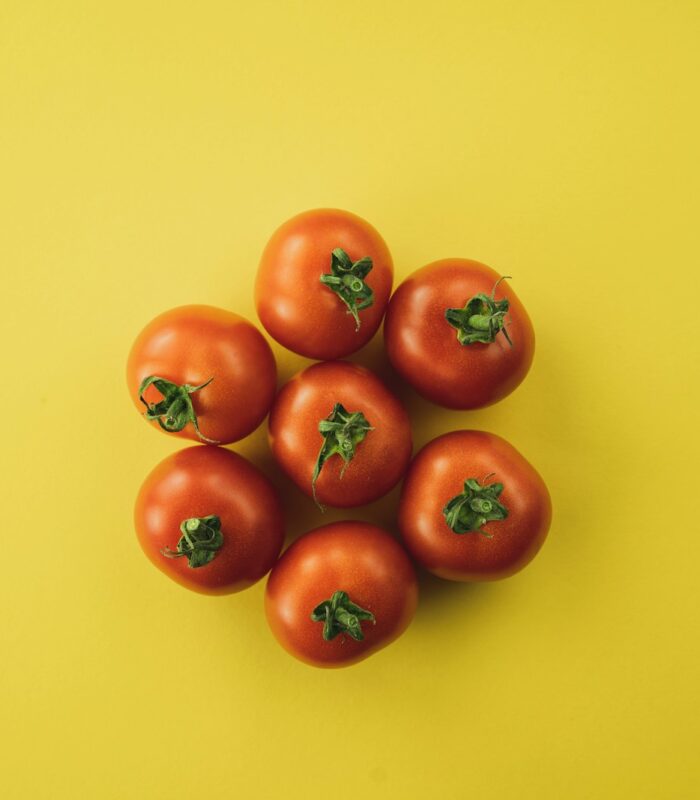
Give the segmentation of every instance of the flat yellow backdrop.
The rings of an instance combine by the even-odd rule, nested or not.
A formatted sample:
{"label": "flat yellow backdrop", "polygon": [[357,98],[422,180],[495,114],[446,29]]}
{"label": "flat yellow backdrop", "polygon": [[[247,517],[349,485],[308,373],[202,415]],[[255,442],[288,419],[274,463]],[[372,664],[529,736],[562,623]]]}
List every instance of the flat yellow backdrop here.
{"label": "flat yellow backdrop", "polygon": [[[699,625],[697,476],[698,100],[698,3],[607,0],[580,3],[495,0],[488,2],[40,2],[5,0],[0,11],[0,282],[3,401],[0,668],[0,795],[5,800],[237,798],[688,798],[697,784]],[[414,418],[416,446],[457,426],[484,428],[507,437],[538,467],[552,491],[556,517],[546,547],[526,571],[499,585],[459,585],[421,577],[422,602],[412,628],[392,647],[350,670],[318,671],[296,662],[276,646],[263,619],[263,584],[237,596],[209,598],[189,593],[155,571],[135,544],[132,503],[145,473],[180,445],[139,420],[126,393],[123,364],[134,336],[152,316],[175,305],[199,301],[235,310],[255,320],[252,290],[259,253],[274,227],[298,211],[317,206],[346,207],[374,223],[394,253],[398,280],[426,262],[449,255],[477,258],[510,275],[536,326],[539,349],[524,386],[497,406],[474,413],[444,412],[402,390]],[[284,493],[291,538],[324,520],[273,467],[263,428],[234,448],[260,463]],[[397,492],[354,515],[392,527]],[[388,374],[379,337],[356,359]],[[282,381],[308,362],[276,348]]]}

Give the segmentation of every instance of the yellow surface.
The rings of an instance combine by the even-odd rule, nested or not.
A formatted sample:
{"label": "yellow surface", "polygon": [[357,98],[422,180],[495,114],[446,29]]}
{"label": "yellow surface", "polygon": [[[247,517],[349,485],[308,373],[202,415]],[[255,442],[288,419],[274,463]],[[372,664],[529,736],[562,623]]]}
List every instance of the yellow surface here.
{"label": "yellow surface", "polygon": [[[698,778],[698,597],[697,384],[698,56],[698,7],[695,2],[532,2],[64,3],[4,1],[0,10],[0,246],[5,434],[2,452],[3,515],[0,647],[0,795],[4,799],[299,798],[690,798]],[[505,435],[539,468],[553,492],[555,520],[546,548],[524,573],[500,585],[466,586],[424,579],[418,617],[401,641],[357,667],[335,672],[315,671],[289,658],[271,638],[262,615],[263,586],[226,598],[200,598],[167,581],[141,556],[131,527],[132,501],[147,470],[178,445],[137,418],[124,387],[124,360],[133,337],[149,318],[172,305],[203,301],[254,316],[251,295],[258,255],[274,226],[300,210],[324,204],[347,208],[374,222],[392,248],[399,278],[430,260],[453,255],[477,258],[508,274],[535,321],[539,348],[526,384],[498,406],[475,413],[443,412],[406,393],[418,444],[453,427],[478,426]],[[262,429],[236,448],[259,461],[285,492],[292,536],[322,519],[274,470]],[[358,515],[392,525],[395,495]],[[358,358],[385,371],[379,340]],[[303,362],[277,350],[285,378]]]}

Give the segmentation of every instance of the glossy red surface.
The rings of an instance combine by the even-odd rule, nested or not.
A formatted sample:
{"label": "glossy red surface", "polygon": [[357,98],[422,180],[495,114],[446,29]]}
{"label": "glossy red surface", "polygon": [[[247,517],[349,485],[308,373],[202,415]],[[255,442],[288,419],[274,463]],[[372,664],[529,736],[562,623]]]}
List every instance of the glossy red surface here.
{"label": "glossy red surface", "polygon": [[[330,524],[311,531],[292,544],[275,566],[268,579],[265,598],[266,615],[273,634],[287,651],[306,663],[326,667],[346,666],[361,660],[395,640],[408,626],[416,610],[418,593],[416,575],[408,556],[396,540],[379,527],[363,522],[350,521]],[[317,605],[331,597],[336,590],[346,591],[353,602],[374,614],[377,622],[362,621],[363,641],[357,641],[344,633],[329,641],[322,639],[323,623],[311,621],[311,613]]]}
{"label": "glossy red surface", "polygon": [[[276,491],[264,475],[242,456],[222,448],[208,445],[199,445],[181,450],[163,460],[148,476],[141,487],[135,506],[135,525],[139,542],[145,553],[156,567],[177,582],[190,589],[207,594],[226,594],[244,589],[262,578],[272,567],[281,549],[284,538],[284,519],[282,506]],[[163,548],[175,550],[180,534],[180,523],[186,519],[213,515],[220,517],[224,543],[213,560],[201,567],[190,568],[186,557],[169,558],[160,553]]]}
{"label": "glossy red surface", "polygon": [[508,298],[511,306],[507,316],[509,336],[514,344],[511,348],[502,332],[497,335],[493,343],[461,345],[457,338],[457,331],[445,319],[445,309],[463,307],[468,299],[479,293],[490,295],[499,275],[486,265],[464,259],[444,259],[430,264],[414,272],[397,288],[388,306],[384,328],[385,347],[391,363],[407,382],[426,398],[442,406],[457,409],[470,409],[485,406],[500,400],[516,388],[528,373],[534,354],[534,333],[529,317],[507,280],[496,289],[496,299]]}
{"label": "glossy red surface", "polygon": [[[417,454],[408,471],[402,490],[398,517],[399,527],[404,543],[416,561],[438,576],[452,580],[465,581],[492,580],[506,577],[520,570],[537,554],[545,539],[550,526],[552,510],[549,493],[541,477],[515,448],[499,436],[479,431],[463,430],[449,433],[434,439]],[[488,481],[501,483],[505,486],[499,499],[509,511],[507,519],[487,522],[483,529],[493,537],[489,539],[477,532],[456,534],[448,526],[443,513],[444,506],[463,490],[465,479],[476,478],[481,482],[492,473]]]}
{"label": "glossy red surface", "polygon": [[[255,301],[260,321],[270,335],[288,349],[310,358],[328,360],[347,356],[366,344],[378,329],[391,293],[393,278],[393,263],[387,246],[377,231],[363,219],[346,211],[334,209],[318,209],[302,213],[285,222],[272,236],[264,250],[258,270],[255,289]],[[319,280],[321,275],[330,271],[331,253],[337,247],[343,248],[354,262],[368,255],[374,264],[365,281],[374,291],[373,305],[359,312],[361,324],[359,331],[343,302]]]}
{"label": "glossy red surface", "polygon": [[[209,385],[191,395],[201,432],[207,437],[223,444],[234,442],[248,435],[259,426],[269,411],[276,389],[276,364],[270,347],[260,332],[249,321],[234,313],[209,306],[193,305],[175,308],[160,315],[150,322],[138,336],[131,350],[127,365],[127,381],[129,392],[136,407],[142,414],[145,408],[139,399],[138,389],[143,379],[151,375],[156,375],[178,384],[199,385],[214,377]],[[188,424],[182,431],[169,434],[196,441],[200,441],[192,424]],[[158,402],[162,397],[155,387],[150,386],[145,397],[150,402]],[[149,422],[154,428],[161,430],[156,422]]]}
{"label": "glossy red surface", "polygon": [[352,507],[372,502],[387,493],[402,477],[408,465],[412,450],[410,420],[402,404],[373,373],[363,367],[345,362],[336,361],[313,365],[295,376],[280,391],[270,414],[269,429],[272,452],[282,468],[303,492],[312,496],[312,474],[323,440],[318,428],[319,422],[330,415],[335,403],[341,403],[348,412],[361,411],[373,429],[357,447],[355,455],[341,476],[343,461],[339,455],[334,455],[324,465],[316,484],[316,495],[319,503],[337,507]]}

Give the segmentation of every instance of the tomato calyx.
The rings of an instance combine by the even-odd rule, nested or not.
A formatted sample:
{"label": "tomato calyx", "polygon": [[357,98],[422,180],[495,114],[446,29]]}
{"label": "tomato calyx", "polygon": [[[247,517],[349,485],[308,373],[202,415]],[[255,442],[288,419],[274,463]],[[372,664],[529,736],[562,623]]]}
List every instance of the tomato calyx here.
{"label": "tomato calyx", "polygon": [[493,538],[492,535],[483,530],[482,526],[488,522],[506,519],[509,513],[507,509],[498,499],[504,488],[502,483],[485,483],[493,474],[486,476],[483,486],[476,478],[468,478],[464,484],[464,490],[449,501],[443,509],[443,514],[449,528],[456,534],[463,534],[477,532],[488,538]]}
{"label": "tomato calyx", "polygon": [[346,634],[357,641],[361,641],[365,638],[361,626],[361,621],[369,621],[375,625],[376,620],[373,614],[352,602],[347,593],[341,590],[336,590],[329,600],[324,601],[314,608],[311,614],[312,622],[324,622],[322,635],[324,640],[330,641],[340,634]]}
{"label": "tomato calyx", "polygon": [[365,256],[354,263],[342,248],[335,248],[331,254],[331,271],[320,276],[320,282],[334,292],[346,306],[349,313],[354,317],[357,332],[361,324],[358,312],[373,305],[374,299],[374,293],[364,280],[373,267],[372,258]]}
{"label": "tomato calyx", "polygon": [[203,567],[215,558],[224,541],[224,537],[221,531],[221,520],[216,514],[200,518],[190,518],[182,521],[180,525],[181,536],[174,551],[167,547],[161,550],[162,555],[168,558],[186,557],[190,568]]}
{"label": "tomato calyx", "polygon": [[468,299],[463,308],[449,308],[445,310],[445,318],[448,323],[457,330],[457,338],[460,344],[467,345],[478,343],[488,344],[494,342],[498,333],[502,332],[511,347],[513,343],[508,333],[505,316],[509,309],[509,300],[506,298],[496,301],[495,296],[496,289],[502,280],[510,279],[510,276],[502,276],[495,284],[490,295],[479,293]]}
{"label": "tomato calyx", "polygon": [[[146,408],[144,415],[148,421],[157,421],[162,429],[168,432],[180,432],[191,421],[200,440],[210,444],[219,444],[218,441],[207,438],[200,430],[196,414],[190,397],[193,393],[202,389],[212,382],[213,377],[201,384],[194,386],[187,384],[179,385],[160,377],[151,375],[145,378],[139,387],[139,398]],[[157,403],[150,403],[144,399],[144,393],[151,384],[162,394],[163,399]]]}
{"label": "tomato calyx", "polygon": [[341,472],[341,478],[355,455],[357,447],[373,429],[362,412],[348,412],[341,403],[335,403],[329,416],[319,422],[318,429],[324,440],[318,455],[312,476],[312,492],[314,500],[319,508],[323,511],[323,507],[316,498],[316,482],[324,465],[328,459],[337,454],[342,458],[344,463]]}

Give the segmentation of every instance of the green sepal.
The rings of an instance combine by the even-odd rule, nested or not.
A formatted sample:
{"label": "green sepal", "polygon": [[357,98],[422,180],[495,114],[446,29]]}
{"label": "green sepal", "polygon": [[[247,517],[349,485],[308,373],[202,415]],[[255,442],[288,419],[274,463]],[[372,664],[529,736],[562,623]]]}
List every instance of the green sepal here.
{"label": "green sepal", "polygon": [[507,519],[508,515],[508,510],[498,499],[504,488],[502,483],[482,484],[475,478],[470,478],[465,481],[463,492],[452,498],[443,508],[443,512],[447,525],[454,533],[459,534],[477,532],[491,539],[492,535],[482,530],[482,526],[488,522]]}
{"label": "green sepal", "polygon": [[224,541],[224,537],[221,531],[221,520],[216,514],[201,518],[190,518],[182,521],[180,525],[181,536],[174,551],[166,547],[161,550],[162,554],[169,558],[187,557],[189,567],[194,568],[202,567],[212,561],[216,556]]}
{"label": "green sepal", "polygon": [[374,293],[364,280],[373,267],[372,258],[365,256],[354,263],[342,248],[335,248],[331,254],[331,272],[320,276],[319,280],[340,298],[347,308],[347,313],[352,314],[356,325],[356,331],[360,329],[360,320],[358,312],[373,305],[374,299]]}
{"label": "green sepal", "polygon": [[324,622],[322,634],[324,640],[331,641],[338,635],[342,633],[350,636],[357,641],[361,641],[365,638],[361,626],[361,621],[369,621],[375,625],[376,620],[373,614],[352,602],[346,592],[339,590],[334,592],[330,599],[324,601],[315,607],[311,615],[312,622]]}
{"label": "green sepal", "polygon": [[511,276],[502,276],[495,284],[490,296],[482,293],[476,294],[468,300],[463,308],[449,308],[445,310],[445,318],[452,327],[456,328],[458,341],[463,345],[478,343],[488,344],[494,342],[498,333],[501,331],[512,348],[513,344],[507,330],[505,316],[509,309],[509,301],[506,297],[496,302],[495,297],[496,288],[502,280],[509,279]]}
{"label": "green sepal", "polygon": [[[177,432],[183,430],[188,423],[192,423],[200,440],[210,444],[219,444],[220,442],[210,439],[203,435],[199,428],[197,417],[191,399],[193,393],[204,388],[212,382],[213,377],[200,385],[194,386],[187,384],[179,385],[158,376],[149,376],[144,379],[139,387],[139,398],[146,408],[144,415],[147,420],[157,422],[165,432]],[[149,385],[153,385],[163,395],[163,399],[156,403],[148,403],[143,396]]]}
{"label": "green sepal", "polygon": [[348,412],[341,403],[336,403],[329,416],[318,423],[318,429],[324,440],[318,455],[312,476],[312,491],[313,497],[319,508],[323,509],[316,499],[316,482],[326,461],[334,455],[339,455],[344,462],[341,473],[341,479],[350,462],[354,458],[357,447],[373,429],[362,412]]}

